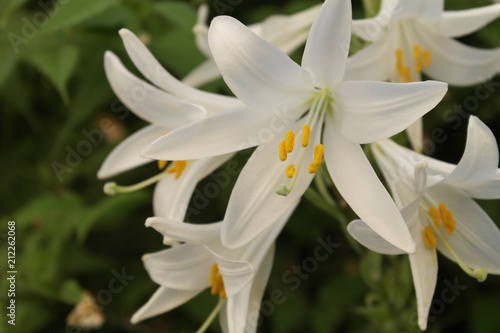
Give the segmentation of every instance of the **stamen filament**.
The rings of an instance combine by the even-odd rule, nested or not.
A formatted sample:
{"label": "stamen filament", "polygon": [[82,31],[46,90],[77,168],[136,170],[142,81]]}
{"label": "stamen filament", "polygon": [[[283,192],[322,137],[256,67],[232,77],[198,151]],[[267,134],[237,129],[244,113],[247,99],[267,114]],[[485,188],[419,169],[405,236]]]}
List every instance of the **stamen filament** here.
{"label": "stamen filament", "polygon": [[226,298],[219,298],[219,300],[216,306],[202,325],[195,333],[204,333],[208,328],[215,318],[216,316],[220,311],[226,300]]}
{"label": "stamen filament", "polygon": [[113,182],[109,182],[104,185],[104,193],[110,195],[114,195],[118,193],[128,193],[136,191],[144,188],[148,186],[157,182],[165,176],[166,176],[166,172],[162,172],[150,178],[131,186],[120,186]]}

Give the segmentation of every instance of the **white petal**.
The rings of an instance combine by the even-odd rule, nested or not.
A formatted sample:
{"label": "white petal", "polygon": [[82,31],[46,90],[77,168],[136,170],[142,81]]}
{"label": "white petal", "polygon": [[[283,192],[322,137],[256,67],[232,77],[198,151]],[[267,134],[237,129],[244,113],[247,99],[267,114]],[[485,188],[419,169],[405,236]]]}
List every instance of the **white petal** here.
{"label": "white petal", "polygon": [[195,34],[195,38],[196,44],[198,48],[206,57],[211,58],[211,54],[210,49],[208,43],[208,27],[206,23],[208,19],[209,13],[209,8],[207,4],[201,4],[198,9],[197,16],[197,20],[196,24],[193,28],[193,33]]}
{"label": "white petal", "polygon": [[[145,267],[152,280],[159,285],[181,290],[197,290],[206,288],[210,285],[209,280],[211,266],[215,263],[213,256],[201,245],[191,244],[182,244],[171,248],[154,253],[144,255],[143,259]],[[187,223],[176,223],[179,225],[184,225]]]}
{"label": "white petal", "polygon": [[287,55],[258,36],[238,21],[229,17],[217,17],[212,22],[209,32],[209,43],[214,59],[226,82],[235,95],[245,103],[256,108],[283,105],[291,101],[298,100],[305,101],[310,98],[309,94],[314,88],[309,73],[291,60]]}
{"label": "white petal", "polygon": [[412,124],[406,129],[406,132],[411,145],[416,152],[422,152],[423,150],[424,145],[423,130],[423,119],[419,118]]}
{"label": "white petal", "polygon": [[[168,237],[180,242],[184,242],[192,244],[203,245],[218,240],[220,235],[221,222],[216,223],[204,224],[178,223],[180,222],[160,217],[152,217],[147,219],[145,225],[148,227],[153,227],[156,231],[160,232],[163,236]],[[207,252],[209,251],[203,250]]]}
{"label": "white petal", "polygon": [[479,199],[500,199],[500,168],[496,174],[495,179],[488,181],[488,182],[477,187],[470,187],[464,190],[468,195],[474,198]]}
{"label": "white petal", "polygon": [[348,58],[345,80],[361,80],[384,81],[389,80],[393,67],[393,63],[387,59],[392,52],[391,45],[392,47],[391,38],[385,37],[365,47]]}
{"label": "white petal", "polygon": [[141,321],[163,313],[167,312],[188,301],[204,290],[205,289],[193,290],[177,290],[166,287],[160,286],[148,301],[148,302],[135,312],[131,318],[131,323],[136,324]]}
{"label": "white petal", "polygon": [[217,79],[222,76],[221,75],[213,59],[208,59],[196,67],[190,72],[186,75],[182,81],[185,84],[194,87],[198,87]]}
{"label": "white petal", "polygon": [[388,193],[378,178],[359,145],[345,139],[339,132],[332,120],[327,118],[327,122],[324,129],[325,161],[331,177],[337,189],[357,215],[369,226],[382,237],[392,244],[406,252],[411,253],[415,251],[415,246],[408,229],[399,211]]}
{"label": "white petal", "polygon": [[241,150],[271,141],[291,127],[300,116],[307,108],[306,104],[300,103],[296,106],[292,105],[273,109],[250,110],[246,108],[236,109],[211,116],[189,124],[158,139],[149,146],[142,152],[143,156],[156,158],[162,160],[182,160],[197,159],[229,153]]}
{"label": "white petal", "polygon": [[457,187],[461,187],[465,188],[478,186],[491,180],[496,176],[499,159],[498,147],[496,142],[495,137],[489,128],[475,116],[470,116],[469,120],[467,140],[464,153],[458,165],[444,181]]}
{"label": "white petal", "polygon": [[108,50],[105,54],[105,69],[108,80],[114,92],[126,106],[138,116],[149,122],[163,126],[169,130],[179,127],[199,117],[206,115],[205,110],[197,107],[187,107],[176,97],[159,89],[136,77],[125,68],[118,57]]}
{"label": "white petal", "polygon": [[352,20],[352,33],[357,36],[367,41],[374,42],[378,41],[382,39],[386,39],[386,29],[389,25],[391,20],[391,15],[389,11],[381,12],[375,17],[366,19]]}
{"label": "white petal", "polygon": [[[443,202],[452,213],[456,222],[455,226],[455,230],[451,236],[446,235],[444,236],[463,262],[468,266],[472,268],[485,268],[491,274],[500,274],[500,232],[494,221],[487,215],[479,205],[465,194],[455,189],[449,187],[444,185],[428,188],[427,195],[434,205]],[[438,249],[451,260],[455,261],[444,245],[441,244],[438,238]]]}
{"label": "white petal", "polygon": [[351,1],[326,0],[318,16],[312,25],[306,45],[302,61],[302,66],[311,72],[313,75],[315,85],[319,87],[331,87],[335,84],[343,80],[345,72],[346,61],[348,57],[351,33],[352,16]]}
{"label": "white petal", "polygon": [[313,147],[319,140],[320,131],[316,127],[312,127],[311,139],[304,156],[302,165],[298,173],[297,180],[293,189],[287,197],[276,194],[277,187],[282,184],[288,185],[290,181],[285,175],[285,171],[288,165],[293,164],[300,150],[300,123],[291,128],[296,135],[296,142],[294,152],[289,155],[286,162],[280,162],[278,154],[278,145],[284,139],[285,135],[276,138],[268,144],[259,146],[253,154],[241,172],[230,197],[226,214],[224,218],[222,232],[222,241],[224,245],[230,248],[240,247],[254,238],[279,219],[289,209],[294,206],[308,187],[314,176],[308,173],[308,165],[313,159]]}
{"label": "white petal", "polygon": [[396,247],[381,237],[367,225],[361,220],[355,220],[348,224],[347,230],[354,239],[367,248],[375,252],[388,255],[397,255],[404,254],[405,252]]}
{"label": "white petal", "polygon": [[423,227],[420,221],[416,221],[420,218],[417,210],[415,210],[415,215],[412,217],[416,220],[411,229],[412,234],[414,238],[417,249],[415,253],[409,255],[410,262],[417,301],[418,323],[421,330],[425,330],[427,325],[427,320],[435,289],[437,279],[438,267],[437,257],[435,248],[428,249],[425,245],[423,237]]}
{"label": "white petal", "polygon": [[334,95],[334,112],[339,112],[341,130],[342,134],[351,141],[359,143],[368,143],[389,137],[402,131],[438,104],[447,90],[447,83],[432,81],[409,83],[394,83],[367,81],[347,81],[340,84]]}
{"label": "white petal", "polygon": [[140,40],[133,33],[126,29],[121,29],[119,32],[121,36],[128,54],[135,65],[142,74],[149,80],[159,87],[167,91],[188,102],[202,105],[211,113],[215,113],[235,107],[241,106],[241,102],[231,97],[209,93],[193,88],[179,81],[166,71]]}
{"label": "white petal", "polygon": [[466,86],[475,84],[486,81],[497,73],[500,68],[500,49],[485,50],[467,46],[447,37],[441,36],[434,34],[430,28],[422,24],[415,25],[412,30],[415,35],[417,40],[422,48],[430,52],[430,63],[429,67],[424,67],[423,72],[437,80],[441,80],[447,82],[451,85],[460,86]]}
{"label": "white petal", "polygon": [[176,179],[174,174],[167,175],[158,182],[154,192],[153,203],[154,212],[155,216],[162,217],[172,220],[185,221],[186,209],[188,217],[199,212],[195,209],[187,210],[191,198],[198,182],[211,173],[230,158],[231,154],[198,160],[188,161],[187,165],[178,179]]}
{"label": "white petal", "polygon": [[240,292],[246,288],[252,280],[256,272],[256,268],[251,265],[250,263],[242,261],[233,261],[218,257],[216,260],[218,267],[218,269],[223,278],[224,285],[224,289],[228,298],[232,297]]}
{"label": "white petal", "polygon": [[149,125],[131,135],[117,146],[113,150],[106,158],[98,172],[97,176],[101,179],[110,177],[136,167],[152,161],[151,159],[142,157],[140,155],[141,151],[164,133],[165,133],[166,129],[160,126],[153,125]]}
{"label": "white petal", "polygon": [[500,4],[493,4],[493,5],[458,11],[445,11],[442,16],[441,20],[437,21],[436,28],[440,34],[450,37],[460,37],[472,33],[486,25],[500,16]]}
{"label": "white petal", "polygon": [[274,252],[274,246],[272,246],[266,254],[265,258],[251,284],[247,285],[241,292],[228,299],[228,324],[231,332],[236,332],[255,333],[258,326],[258,321],[261,301],[267,284],[272,267]]}

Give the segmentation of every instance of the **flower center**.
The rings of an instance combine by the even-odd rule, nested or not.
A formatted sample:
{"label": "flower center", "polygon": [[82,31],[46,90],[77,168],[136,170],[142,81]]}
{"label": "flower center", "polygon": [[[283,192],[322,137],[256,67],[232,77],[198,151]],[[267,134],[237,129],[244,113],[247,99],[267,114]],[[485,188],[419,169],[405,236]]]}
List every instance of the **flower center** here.
{"label": "flower center", "polygon": [[226,298],[226,293],[224,287],[223,279],[221,274],[219,273],[218,266],[219,265],[215,264],[211,266],[209,281],[210,281],[211,289],[211,294],[214,295],[219,295],[219,298]]}
{"label": "flower center", "polygon": [[[292,191],[299,174],[307,150],[309,146],[311,131],[317,126],[321,126],[323,121],[323,117],[328,110],[331,110],[331,102],[333,101],[330,90],[325,88],[319,91],[315,91],[311,103],[311,109],[300,119],[305,119],[300,132],[300,148],[292,163],[286,167],[284,173],[290,180],[288,185],[282,184],[277,187],[276,192],[279,195],[286,196]],[[288,154],[292,154],[296,145],[296,134],[291,130],[286,132],[284,140],[278,145],[278,154],[280,161],[285,162],[288,158]],[[319,143],[314,146],[312,160],[309,161],[308,170],[310,174],[316,173],[323,157],[323,153],[324,149],[323,144]]]}
{"label": "flower center", "polygon": [[420,81],[418,80],[412,80],[412,72],[414,77],[419,77],[423,67],[429,67],[431,59],[431,53],[427,50],[422,50],[418,44],[413,45],[413,56],[410,61],[412,63],[408,65],[405,62],[405,55],[402,48],[398,48],[395,52],[396,60],[396,69],[399,76],[400,82],[405,82]]}
{"label": "flower center", "polygon": [[[458,264],[467,274],[481,282],[485,280],[487,276],[487,271],[483,268],[472,269],[466,266],[464,262],[460,258],[449,242],[447,241],[447,237],[451,237],[455,229],[455,220],[451,211],[446,206],[444,203],[440,203],[437,208],[432,206],[427,209],[428,226],[425,226],[423,232],[423,237],[425,245],[428,249],[435,248],[437,247],[438,239],[446,248]],[[446,234],[446,235],[442,232],[441,227]]]}

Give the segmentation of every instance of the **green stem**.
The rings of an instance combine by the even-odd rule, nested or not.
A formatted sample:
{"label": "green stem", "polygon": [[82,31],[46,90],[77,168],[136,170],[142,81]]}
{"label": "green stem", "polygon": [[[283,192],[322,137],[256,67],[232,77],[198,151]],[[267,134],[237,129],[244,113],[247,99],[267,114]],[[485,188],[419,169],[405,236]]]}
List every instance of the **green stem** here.
{"label": "green stem", "polygon": [[219,298],[219,300],[217,304],[213,310],[203,324],[195,333],[204,333],[208,328],[215,318],[216,316],[220,311],[226,300],[226,298]]}

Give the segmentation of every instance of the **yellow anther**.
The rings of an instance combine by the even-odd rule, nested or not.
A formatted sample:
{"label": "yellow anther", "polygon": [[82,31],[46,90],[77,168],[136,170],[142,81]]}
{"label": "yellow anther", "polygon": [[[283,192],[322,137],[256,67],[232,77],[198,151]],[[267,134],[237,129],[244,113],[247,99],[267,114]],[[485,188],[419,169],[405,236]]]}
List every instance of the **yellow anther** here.
{"label": "yellow anther", "polygon": [[455,228],[455,221],[453,217],[452,213],[450,210],[446,210],[445,212],[445,216],[443,220],[443,227],[445,231],[448,235],[451,235],[453,232]]}
{"label": "yellow anther", "polygon": [[423,231],[423,237],[425,245],[428,248],[436,247],[437,245],[437,241],[433,231],[432,231],[431,227],[427,226],[426,226]]}
{"label": "yellow anther", "polygon": [[223,279],[219,272],[217,264],[215,264],[211,266],[209,280],[211,287],[211,293],[212,295],[216,295],[218,294],[220,298],[225,298],[226,294],[224,286]]}
{"label": "yellow anther", "polygon": [[288,166],[285,172],[287,177],[290,178],[292,178],[294,175],[296,170],[293,164],[292,164]]}
{"label": "yellow anther", "polygon": [[287,153],[285,147],[285,141],[281,141],[279,145],[279,157],[281,161],[285,161],[287,158]]}
{"label": "yellow anther", "polygon": [[178,179],[181,175],[183,171],[187,165],[187,162],[185,161],[174,161],[173,164],[174,165],[165,171],[165,172],[170,173],[175,173],[175,179]]}
{"label": "yellow anther", "polygon": [[428,210],[428,211],[434,222],[435,227],[438,228],[440,227],[440,220],[438,212],[436,208],[434,207],[430,207]]}
{"label": "yellow anther", "polygon": [[426,50],[425,49],[422,53],[423,63],[424,67],[428,67],[430,66],[431,56],[430,52]]}
{"label": "yellow anther", "polygon": [[285,150],[287,153],[291,153],[293,150],[295,135],[293,131],[289,131],[286,133],[285,140]]}
{"label": "yellow anther", "polygon": [[396,56],[397,64],[398,67],[403,65],[403,52],[401,48],[397,48],[395,52]]}
{"label": "yellow anther", "polygon": [[321,162],[323,156],[324,148],[323,144],[319,144],[314,147],[314,151],[313,164],[315,164],[319,165]]}
{"label": "yellow anther", "polygon": [[301,143],[302,147],[307,147],[309,142],[310,130],[310,126],[306,124],[305,123],[302,127],[302,132]]}
{"label": "yellow anther", "polygon": [[168,162],[168,161],[163,160],[159,160],[157,161],[158,165],[158,169],[161,170],[165,168]]}
{"label": "yellow anther", "polygon": [[443,222],[444,222],[444,221],[446,214],[447,209],[445,204],[444,203],[440,203],[438,206],[440,217]]}

